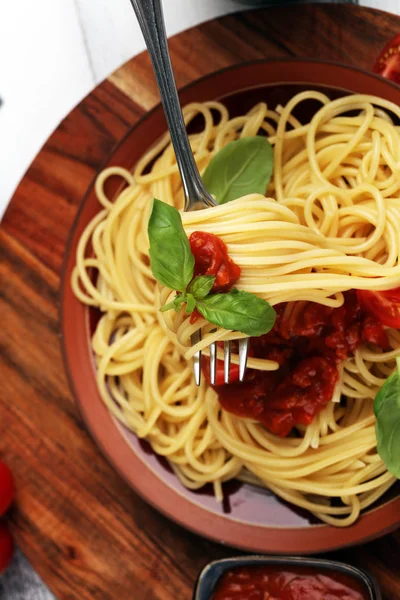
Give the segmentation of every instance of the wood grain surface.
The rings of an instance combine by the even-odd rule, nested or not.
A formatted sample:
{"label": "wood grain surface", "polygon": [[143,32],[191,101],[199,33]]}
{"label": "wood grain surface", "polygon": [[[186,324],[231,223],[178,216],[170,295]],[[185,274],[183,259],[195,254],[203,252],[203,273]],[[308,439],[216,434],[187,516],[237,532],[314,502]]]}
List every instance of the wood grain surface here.
{"label": "wood grain surface", "polygon": [[[94,174],[121,137],[159,99],[147,54],[141,54],[122,67],[88,96],[63,121],[36,158],[18,188],[1,225],[1,336],[0,456],[11,466],[16,476],[17,496],[11,516],[13,535],[38,572],[60,600],[177,600],[190,599],[197,573],[210,560],[239,553],[195,536],[163,517],[132,492],[100,454],[83,425],[66,381],[59,343],[58,300],[61,267],[67,238],[77,209]],[[384,43],[400,30],[399,17],[353,6],[333,5],[310,5],[244,12],[201,25],[172,38],[170,45],[178,87],[223,67],[265,57],[301,56],[335,60],[370,69]],[[336,558],[368,569],[378,578],[387,600],[400,600],[400,533],[395,533],[365,546],[332,554]]]}

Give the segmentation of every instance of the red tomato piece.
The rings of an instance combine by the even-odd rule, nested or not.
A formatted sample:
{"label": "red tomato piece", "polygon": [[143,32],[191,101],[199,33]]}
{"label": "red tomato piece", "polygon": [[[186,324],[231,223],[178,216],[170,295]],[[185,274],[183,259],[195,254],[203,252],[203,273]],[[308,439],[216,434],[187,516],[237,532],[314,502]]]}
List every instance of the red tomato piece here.
{"label": "red tomato piece", "polygon": [[14,546],[12,537],[7,526],[4,522],[0,522],[0,575],[6,570],[10,563],[12,558]]}
{"label": "red tomato piece", "polygon": [[400,34],[398,34],[386,45],[378,57],[373,70],[382,76],[395,82],[395,83],[400,84]]}
{"label": "red tomato piece", "polygon": [[359,302],[363,310],[368,314],[376,318],[380,323],[389,327],[400,328],[400,287],[391,290],[383,291],[358,290],[357,294]]}
{"label": "red tomato piece", "polygon": [[12,474],[10,470],[4,463],[0,462],[0,515],[3,515],[8,509],[14,497],[15,488]]}
{"label": "red tomato piece", "polygon": [[227,247],[223,241],[218,237],[209,233],[196,231],[191,234],[189,240],[191,248],[195,261],[194,276],[209,275],[215,276],[215,281],[211,291],[214,292],[228,292],[238,280],[241,272],[240,268],[228,255]]}

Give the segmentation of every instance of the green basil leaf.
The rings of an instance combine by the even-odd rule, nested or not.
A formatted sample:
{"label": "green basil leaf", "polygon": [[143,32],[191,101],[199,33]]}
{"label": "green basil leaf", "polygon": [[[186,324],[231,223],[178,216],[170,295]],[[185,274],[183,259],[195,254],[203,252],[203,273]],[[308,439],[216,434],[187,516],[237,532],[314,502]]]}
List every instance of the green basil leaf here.
{"label": "green basil leaf", "polygon": [[194,257],[191,251],[190,244],[183,228],[179,211],[163,202],[154,199],[148,226],[148,232],[150,243],[149,251],[153,275],[161,284],[170,289],[184,292],[193,276],[194,266]]}
{"label": "green basil leaf", "polygon": [[274,324],[276,316],[276,313],[269,303],[250,293],[243,291],[233,290],[227,293],[214,294],[197,301],[197,308],[204,318],[213,324],[230,330],[234,330],[242,332],[250,336],[259,336],[270,331]]}
{"label": "green basil leaf", "polygon": [[190,293],[188,293],[186,297],[186,313],[188,313],[188,314],[193,312],[196,306],[196,300],[194,296]]}
{"label": "green basil leaf", "polygon": [[400,357],[397,361],[398,368],[386,381],[382,387],[377,393],[374,404],[374,409],[376,417],[376,434],[378,451],[388,470],[400,480]]}
{"label": "green basil leaf", "polygon": [[192,293],[196,299],[201,299],[208,295],[215,281],[215,276],[198,276],[191,282],[188,288],[188,292]]}
{"label": "green basil leaf", "polygon": [[273,171],[273,149],[266,137],[256,136],[254,137],[245,137],[228,144],[213,157],[202,176],[205,187],[213,194],[218,204],[222,204],[251,193],[258,193],[265,194]]}

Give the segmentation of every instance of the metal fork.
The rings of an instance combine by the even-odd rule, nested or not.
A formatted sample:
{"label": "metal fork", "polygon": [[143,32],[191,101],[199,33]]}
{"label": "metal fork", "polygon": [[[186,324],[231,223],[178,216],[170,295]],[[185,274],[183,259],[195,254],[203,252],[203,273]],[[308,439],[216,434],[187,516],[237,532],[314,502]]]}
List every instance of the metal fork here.
{"label": "metal fork", "polygon": [[[172,69],[165,28],[161,0],[130,0],[142,31],[149,52],[158,86],[166,118],[182,181],[185,199],[184,210],[189,211],[215,206],[215,201],[205,188],[200,177],[191,149],[184,122]],[[239,380],[243,381],[247,362],[248,350],[248,338],[239,340]],[[231,359],[231,341],[224,341],[224,382],[229,384]],[[210,377],[212,385],[216,383],[217,349],[216,342],[210,345]],[[201,352],[197,351],[193,358],[194,373],[196,384],[200,386],[201,374]],[[201,330],[191,336],[192,347],[201,341]]]}

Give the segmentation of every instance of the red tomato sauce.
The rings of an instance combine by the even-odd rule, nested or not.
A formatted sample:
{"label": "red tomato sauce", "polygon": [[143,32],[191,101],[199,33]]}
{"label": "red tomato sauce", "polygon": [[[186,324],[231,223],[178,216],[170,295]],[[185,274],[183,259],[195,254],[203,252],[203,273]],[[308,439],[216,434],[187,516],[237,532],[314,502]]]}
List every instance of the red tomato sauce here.
{"label": "red tomato sauce", "polygon": [[338,571],[322,570],[318,572],[314,569],[305,567],[283,568],[272,565],[242,567],[233,569],[225,573],[217,584],[212,600],[369,600],[369,595],[364,584],[351,576]]}
{"label": "red tomato sauce", "polygon": [[[332,398],[339,375],[337,365],[353,353],[363,341],[373,343],[384,349],[388,347],[388,341],[382,325],[373,317],[362,311],[355,291],[350,291],[345,294],[345,303],[339,308],[334,309],[310,302],[299,305],[298,310],[288,314],[286,303],[275,306],[277,317],[273,329],[265,335],[250,340],[250,354],[255,357],[277,361],[281,367],[276,371],[266,372],[248,369],[244,383],[234,382],[227,385],[215,386],[223,409],[242,417],[253,418],[262,423],[272,432],[283,437],[288,435],[295,425],[308,425]],[[206,377],[210,369],[204,368]]]}
{"label": "red tomato sauce", "polygon": [[[272,432],[283,437],[288,435],[295,425],[308,425],[332,398],[335,386],[339,378],[337,365],[351,355],[363,341],[375,344],[383,349],[388,348],[388,341],[383,327],[375,313],[366,307],[361,295],[352,290],[346,293],[343,306],[335,309],[311,302],[297,303],[296,309],[289,314],[286,302],[275,307],[277,317],[274,327],[269,333],[257,338],[251,338],[249,354],[257,358],[269,359],[279,363],[279,370],[267,372],[248,369],[244,383],[238,383],[239,371],[237,365],[231,365],[230,384],[224,386],[223,363],[217,360],[217,390],[222,408],[241,417],[253,418],[262,423]],[[227,246],[220,238],[210,233],[195,231],[190,236],[189,241],[195,260],[194,276],[211,275],[216,278],[211,292],[228,292],[240,278],[241,269],[228,255]],[[209,363],[203,359],[203,373],[210,383]],[[192,324],[200,315],[196,309],[191,316]]]}
{"label": "red tomato sauce", "polygon": [[241,272],[240,268],[228,255],[228,250],[226,244],[218,237],[210,233],[194,231],[189,238],[191,250],[195,260],[194,276],[207,275],[215,276],[215,281],[211,291],[215,293],[229,291],[239,279]]}

